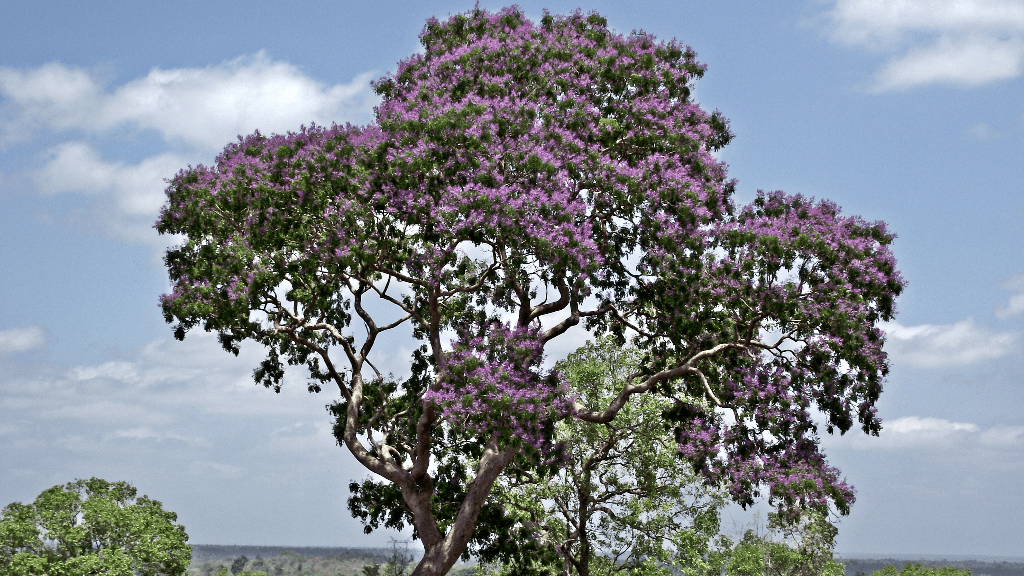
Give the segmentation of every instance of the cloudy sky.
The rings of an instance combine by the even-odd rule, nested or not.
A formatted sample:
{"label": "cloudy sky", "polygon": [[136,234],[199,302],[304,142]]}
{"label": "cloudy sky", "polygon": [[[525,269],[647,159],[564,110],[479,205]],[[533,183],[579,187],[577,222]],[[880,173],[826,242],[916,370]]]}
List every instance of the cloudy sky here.
{"label": "cloudy sky", "polygon": [[[369,122],[376,100],[368,84],[418,48],[417,36],[426,18],[467,10],[471,2],[240,2],[38,2],[8,3],[0,23],[0,490],[0,502],[29,501],[48,486],[85,476],[128,480],[178,514],[195,543],[372,546],[387,542],[386,531],[367,536],[345,510],[348,482],[365,474],[331,437],[324,407],[333,397],[307,394],[297,381],[277,396],[250,381],[258,350],[233,358],[200,333],[176,343],[158,311],[157,297],[168,288],[160,257],[168,242],[152,230],[166,179],[188,164],[207,163],[239,133],[288,131],[306,123]],[[798,0],[771,3],[733,0],[580,3],[560,1],[521,3],[528,14],[597,9],[621,32],[639,28],[692,45],[710,69],[695,91],[699,102],[730,117],[736,138],[723,154],[739,184],[739,200],[750,200],[758,189],[781,189],[835,200],[850,214],[887,221],[898,234],[895,251],[908,284],[897,321],[886,326],[894,368],[879,407],[886,427],[879,439],[855,435],[824,440],[830,459],[858,489],[858,503],[840,525],[839,552],[1021,556],[1024,542],[1024,255],[1024,0]],[[397,345],[385,362],[401,372]]]}

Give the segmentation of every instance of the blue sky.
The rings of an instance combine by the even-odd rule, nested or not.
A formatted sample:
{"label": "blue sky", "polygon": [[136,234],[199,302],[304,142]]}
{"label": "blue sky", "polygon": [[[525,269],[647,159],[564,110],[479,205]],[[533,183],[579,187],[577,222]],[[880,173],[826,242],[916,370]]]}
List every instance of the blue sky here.
{"label": "blue sky", "polygon": [[[305,123],[369,122],[376,101],[368,84],[418,49],[417,36],[426,18],[467,10],[472,4],[447,1],[379,2],[200,2],[6,3],[0,24],[0,500],[28,501],[50,485],[90,476],[129,481],[176,512],[195,543],[370,546],[386,543],[389,533],[364,534],[345,509],[348,482],[365,474],[330,437],[325,395],[309,395],[298,380],[277,396],[250,382],[258,351],[231,358],[208,336],[174,341],[156,306],[168,283],[160,259],[167,242],[151,229],[162,200],[164,180],[188,164],[207,163],[238,134],[287,131]],[[709,69],[694,92],[703,106],[729,116],[736,138],[724,152],[742,202],[764,188],[834,199],[849,213],[886,221],[899,236],[894,249],[909,286],[900,300],[898,321],[887,326],[893,370],[879,406],[886,428],[878,439],[852,435],[824,440],[830,459],[858,489],[858,503],[840,525],[839,552],[1021,556],[1024,545],[1024,383],[1024,0],[809,0],[675,2],[522,2],[527,14],[597,9],[620,32],[639,28],[692,45]],[[396,342],[381,362],[400,374],[404,343]]]}

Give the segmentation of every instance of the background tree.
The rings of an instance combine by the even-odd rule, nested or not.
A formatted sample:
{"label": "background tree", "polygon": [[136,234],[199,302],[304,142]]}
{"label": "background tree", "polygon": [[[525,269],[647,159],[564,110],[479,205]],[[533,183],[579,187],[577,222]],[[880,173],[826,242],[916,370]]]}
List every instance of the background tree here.
{"label": "background tree", "polygon": [[[672,404],[662,397],[648,394],[631,400],[611,423],[595,424],[573,418],[557,423],[555,435],[565,446],[565,458],[549,477],[532,473],[508,474],[497,483],[491,498],[517,520],[515,539],[534,539],[545,554],[531,550],[522,555],[516,546],[484,550],[482,561],[496,560],[498,574],[550,573],[583,576],[617,574],[636,576],[701,573],[719,528],[719,511],[725,500],[724,491],[705,484],[688,463],[678,457],[676,445],[660,414]],[[555,366],[584,404],[597,405],[608,404],[637,369],[641,358],[638,349],[620,346],[610,337],[594,343],[589,341]]]}
{"label": "background tree", "polygon": [[747,529],[735,544],[728,537],[720,536],[717,543],[712,547],[702,571],[695,572],[709,576],[843,576],[846,568],[833,558],[834,540],[838,530],[826,515],[814,510],[808,511],[796,522],[782,520],[776,515],[769,515],[768,532],[763,534],[760,529]]}
{"label": "background tree", "polygon": [[[514,460],[520,470],[555,464],[554,423],[569,416],[595,423],[611,422],[633,396],[654,391],[669,399],[680,453],[712,483],[727,482],[733,499],[747,505],[766,489],[768,500],[792,517],[805,507],[848,509],[854,494],[819,452],[812,406],[822,413],[828,431],[846,432],[857,420],[868,434],[881,429],[873,408],[888,368],[877,323],[891,318],[903,284],[888,246],[894,237],[880,224],[842,216],[835,205],[777,193],[760,195],[752,205],[736,210],[724,165],[712,155],[731,139],[726,120],[691,101],[691,83],[705,71],[690,48],[643,34],[617,35],[598,14],[545,15],[537,25],[511,7],[494,14],[480,9],[428,24],[420,37],[424,48],[375,85],[382,99],[374,127],[310,127],[281,137],[253,134],[226,148],[213,166],[188,168],[172,179],[156,229],[184,239],[165,256],[173,291],[161,299],[164,313],[179,338],[196,326],[218,333],[224,349],[237,353],[240,341],[253,340],[267,349],[267,357],[254,372],[255,381],[279,390],[287,365],[307,366],[312,391],[335,385],[342,398],[333,406],[338,440],[377,478],[357,485],[350,506],[368,527],[411,525],[426,549],[414,575],[443,575],[462,554],[503,539],[513,522],[487,500],[495,481]],[[608,405],[574,404],[558,374],[543,368],[544,347],[577,325],[621,339],[631,333],[643,359]],[[401,326],[424,344],[411,357],[411,377],[402,382],[383,378],[373,363],[379,341]]]}
{"label": "background tree", "polygon": [[185,574],[192,557],[184,528],[176,523],[176,514],[162,509],[161,503],[144,496],[136,499],[137,489],[124,482],[108,482],[95,477],[52,487],[45,491],[31,504],[11,503],[0,514],[0,573],[13,576],[43,576],[57,574],[72,576],[99,574],[114,576],[179,576]]}

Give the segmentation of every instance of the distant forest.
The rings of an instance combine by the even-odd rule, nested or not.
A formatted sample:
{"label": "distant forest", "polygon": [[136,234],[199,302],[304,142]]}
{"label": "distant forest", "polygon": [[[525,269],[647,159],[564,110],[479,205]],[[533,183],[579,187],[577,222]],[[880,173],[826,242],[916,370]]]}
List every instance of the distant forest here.
{"label": "distant forest", "polygon": [[845,567],[845,576],[868,576],[887,565],[891,565],[900,570],[907,563],[915,563],[927,567],[938,567],[951,566],[962,570],[966,569],[971,571],[972,576],[1024,576],[1024,562],[999,562],[975,560],[938,560],[930,559],[926,560],[904,559],[838,559]]}
{"label": "distant forest", "polygon": [[[313,547],[192,545],[192,561],[188,571],[189,576],[215,576],[225,568],[229,574],[240,574],[244,571],[263,571],[269,576],[370,576],[376,572],[363,567],[385,564],[396,556],[403,556],[410,562],[409,569],[422,552],[418,550],[407,550],[401,547],[384,548]],[[928,567],[950,566],[971,571],[972,576],[1024,576],[1024,562],[1000,562],[975,560],[837,559],[845,565],[845,576],[868,576],[889,564],[901,569],[905,564],[912,562]],[[449,574],[453,576],[470,576],[475,572],[473,564],[458,563]]]}
{"label": "distant forest", "polygon": [[332,557],[347,558],[376,559],[383,562],[392,554],[392,548],[315,547],[261,546],[219,545],[191,545],[192,551],[192,563],[246,556],[253,559],[258,556],[266,558],[276,556],[282,552],[288,552],[307,557]]}
{"label": "distant forest", "polygon": [[[228,574],[244,576],[245,572],[264,572],[269,576],[386,576],[380,568],[390,561],[406,565],[410,572],[413,564],[423,553],[419,550],[408,550],[402,545],[389,548],[303,547],[271,546],[205,545],[192,545],[192,560],[188,570],[189,576],[217,576],[226,570]],[[473,565],[460,562],[449,572],[449,576],[470,576],[474,571]]]}

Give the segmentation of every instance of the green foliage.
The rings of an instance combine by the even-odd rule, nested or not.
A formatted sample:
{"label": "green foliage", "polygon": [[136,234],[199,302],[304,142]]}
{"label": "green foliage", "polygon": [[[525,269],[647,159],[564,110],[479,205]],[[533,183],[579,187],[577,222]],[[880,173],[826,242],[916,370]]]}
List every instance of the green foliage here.
{"label": "green foliage", "polygon": [[[667,576],[676,571],[703,567],[719,527],[719,512],[725,498],[724,491],[708,486],[677,453],[674,440],[659,416],[672,404],[656,394],[632,397],[611,424],[595,424],[575,419],[558,422],[556,436],[563,443],[565,459],[545,475],[525,470],[511,470],[495,488],[492,497],[516,523],[516,538],[482,559],[495,565],[482,571],[521,575],[606,573],[613,569],[628,576]],[[619,345],[609,337],[595,343],[589,342],[556,365],[584,406],[607,405],[638,370],[639,351]],[[525,548],[523,541],[535,543],[533,549]]]}
{"label": "green foliage", "polygon": [[729,538],[722,536],[709,555],[704,570],[696,573],[705,576],[844,576],[844,566],[833,559],[834,539],[838,529],[820,513],[808,511],[796,524],[782,524],[776,515],[770,518],[768,535],[763,535],[748,529],[737,542],[733,543]]}
{"label": "green foliage", "polygon": [[888,565],[881,569],[873,573],[873,576],[971,576],[971,571],[967,569],[962,570],[954,567],[925,567],[920,564],[914,563],[908,563],[903,566],[901,570],[897,570],[894,566]]}
{"label": "green foliage", "polygon": [[184,527],[176,524],[177,514],[163,510],[161,503],[144,496],[136,498],[136,489],[125,482],[108,482],[97,477],[52,487],[40,494],[32,504],[11,503],[0,514],[0,574],[7,576],[81,576],[89,574],[103,574],[113,576],[180,576],[185,574],[191,558]]}

